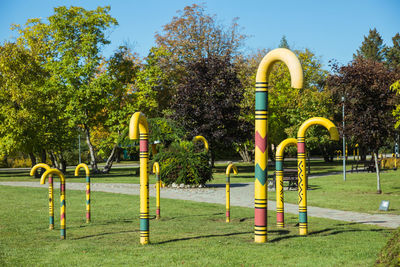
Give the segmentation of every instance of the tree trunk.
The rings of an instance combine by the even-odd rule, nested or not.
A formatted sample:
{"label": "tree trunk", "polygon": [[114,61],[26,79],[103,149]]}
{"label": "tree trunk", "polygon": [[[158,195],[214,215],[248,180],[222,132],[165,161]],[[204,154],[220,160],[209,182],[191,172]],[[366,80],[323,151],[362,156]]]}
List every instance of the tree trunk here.
{"label": "tree trunk", "polygon": [[98,170],[97,162],[93,145],[92,144],[90,138],[90,130],[89,128],[85,123],[84,128],[84,129],[86,137],[86,141],[89,149],[90,157],[90,164],[93,172],[95,173],[99,173],[99,168]]}
{"label": "tree trunk", "polygon": [[41,157],[41,161],[42,163],[46,163],[47,159],[47,157],[46,150],[44,149],[42,149]]}
{"label": "tree trunk", "polygon": [[377,179],[377,193],[380,194],[382,193],[380,181],[380,174],[378,161],[377,156],[377,152],[374,152],[375,165],[376,169]]}
{"label": "tree trunk", "polygon": [[49,152],[50,159],[52,163],[52,164],[55,168],[59,169],[59,166],[57,158],[53,152]]}
{"label": "tree trunk", "polygon": [[252,157],[251,156],[250,151],[248,151],[247,146],[248,145],[244,144],[244,147],[239,149],[239,154],[241,157],[244,163],[245,162],[251,162]]}
{"label": "tree trunk", "polygon": [[118,148],[118,144],[115,144],[112,150],[110,155],[107,160],[106,164],[103,169],[102,172],[103,173],[109,173],[109,172],[111,169],[114,161],[117,156]]}
{"label": "tree trunk", "polygon": [[63,154],[64,153],[60,152],[59,157],[59,170],[63,172],[64,173],[66,173],[67,162],[66,161],[64,157],[63,158]]}

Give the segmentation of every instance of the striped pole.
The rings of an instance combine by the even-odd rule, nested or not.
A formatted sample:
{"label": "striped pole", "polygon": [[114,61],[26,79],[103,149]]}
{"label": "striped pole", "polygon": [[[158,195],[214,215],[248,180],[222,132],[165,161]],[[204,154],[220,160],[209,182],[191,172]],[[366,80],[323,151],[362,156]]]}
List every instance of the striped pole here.
{"label": "striped pole", "polygon": [[90,172],[89,167],[84,163],[80,163],[75,169],[75,176],[77,176],[79,175],[79,171],[82,167],[85,171],[86,177],[86,223],[90,223],[91,219],[91,215],[90,196]]}
{"label": "striped pole", "polygon": [[307,209],[307,187],[306,164],[305,155],[306,151],[305,142],[305,135],[308,128],[313,125],[320,125],[325,127],[329,131],[331,140],[338,141],[340,136],[336,127],[330,120],[320,117],[313,117],[304,122],[300,127],[298,131],[297,138],[297,148],[298,152],[297,156],[298,172],[298,177],[299,217],[299,231],[300,235],[308,235]]}
{"label": "striped pole", "polygon": [[147,120],[144,114],[140,112],[137,112],[132,115],[130,122],[129,129],[129,138],[132,140],[139,139],[140,147],[140,213],[140,243],[144,245],[149,243],[149,196],[148,167],[148,125]]}
{"label": "striped pole", "polygon": [[[54,203],[53,184],[53,179],[51,174],[49,177],[49,199],[48,197],[49,205],[49,229],[52,230],[54,229]],[[30,176],[33,176],[38,168],[43,168],[46,170],[52,169],[50,167],[50,166],[44,163],[41,163],[34,165],[30,172]]]}
{"label": "striped pole", "polygon": [[199,141],[203,142],[204,146],[206,152],[208,152],[209,149],[209,145],[206,139],[202,136],[196,136],[193,138],[193,142]]}
{"label": "striped pole", "polygon": [[158,162],[155,162],[153,165],[153,172],[155,173],[156,177],[156,219],[160,219],[160,188],[161,184],[160,177],[160,167]]}
{"label": "striped pole", "polygon": [[238,173],[236,166],[232,163],[231,163],[227,166],[226,173],[226,177],[227,175],[226,182],[226,222],[229,223],[230,221],[230,174],[232,169],[235,175],[239,174]]}
{"label": "striped pole", "polygon": [[267,241],[267,174],[268,152],[267,146],[268,140],[268,129],[267,125],[268,121],[268,78],[274,63],[281,61],[285,63],[290,71],[291,79],[291,86],[295,88],[302,88],[303,80],[303,74],[300,62],[294,53],[287,49],[283,48],[279,48],[271,51],[264,57],[259,66],[257,71],[256,80],[255,107],[255,242],[259,243],[263,243]]}
{"label": "striped pole", "polygon": [[277,227],[279,228],[283,228],[284,226],[284,202],[283,181],[283,172],[284,170],[283,165],[283,161],[284,151],[286,147],[291,146],[289,145],[296,146],[298,141],[294,138],[288,138],[281,142],[278,146],[276,152],[276,188],[276,207],[277,223]]}
{"label": "striped pole", "polygon": [[66,239],[66,208],[65,187],[65,178],[62,172],[57,169],[50,169],[43,173],[43,174],[40,181],[40,184],[44,184],[47,177],[48,176],[52,174],[55,174],[60,177],[60,223],[61,239]]}

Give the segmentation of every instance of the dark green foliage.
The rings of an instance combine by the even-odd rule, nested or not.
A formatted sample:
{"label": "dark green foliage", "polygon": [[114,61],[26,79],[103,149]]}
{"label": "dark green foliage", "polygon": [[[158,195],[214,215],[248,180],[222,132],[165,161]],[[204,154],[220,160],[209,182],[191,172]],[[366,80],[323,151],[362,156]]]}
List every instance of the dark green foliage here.
{"label": "dark green foliage", "polygon": [[170,147],[155,155],[153,162],[158,162],[160,165],[160,175],[163,182],[168,185],[173,183],[182,184],[201,185],[212,179],[212,169],[209,163],[209,157],[207,152],[196,152],[194,144],[188,141],[173,142]]}
{"label": "dark green foliage", "polygon": [[387,65],[388,64],[391,68],[395,69],[396,68],[400,68],[400,35],[398,32],[392,39],[393,45],[392,47],[388,47],[385,49]]}
{"label": "dark green foliage", "polygon": [[361,47],[357,50],[357,54],[353,56],[356,57],[360,57],[376,61],[381,62],[383,61],[385,56],[384,55],[385,45],[383,44],[383,40],[381,36],[377,31],[375,27],[374,29],[370,29],[368,37],[364,36],[364,42],[363,40]]}
{"label": "dark green foliage", "polygon": [[154,118],[148,119],[150,136],[150,143],[154,143],[156,141],[160,141],[164,146],[168,147],[172,142],[180,140],[184,137],[185,132],[183,128],[175,121],[171,119],[168,119],[160,117],[158,118]]}
{"label": "dark green foliage", "polygon": [[379,256],[378,260],[376,262],[376,266],[400,266],[400,228],[398,228],[394,233],[388,242],[383,248],[380,253]]}

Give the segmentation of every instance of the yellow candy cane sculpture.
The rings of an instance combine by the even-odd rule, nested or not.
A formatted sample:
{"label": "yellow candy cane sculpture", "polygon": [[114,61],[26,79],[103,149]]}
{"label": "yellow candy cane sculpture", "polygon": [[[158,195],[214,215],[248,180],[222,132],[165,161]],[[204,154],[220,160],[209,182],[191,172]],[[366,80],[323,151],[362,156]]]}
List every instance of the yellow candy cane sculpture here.
{"label": "yellow candy cane sculpture", "polygon": [[148,169],[148,125],[147,120],[144,114],[140,112],[137,112],[132,115],[130,122],[129,129],[129,137],[131,140],[135,140],[139,139],[140,147],[140,210],[140,243],[144,245],[149,243],[149,192]]}
{"label": "yellow candy cane sculpture", "polygon": [[51,175],[52,174],[59,176],[60,180],[60,221],[61,239],[65,239],[66,237],[66,208],[65,187],[65,178],[62,172],[57,169],[50,169],[43,173],[43,174],[40,181],[40,184],[44,184],[47,177]]}
{"label": "yellow candy cane sculpture", "polygon": [[209,149],[209,146],[207,140],[202,136],[197,136],[193,138],[193,142],[199,141],[203,142],[205,150],[206,150],[207,153]]}
{"label": "yellow candy cane sculpture", "polygon": [[298,162],[298,185],[299,207],[299,231],[300,235],[307,235],[308,231],[307,214],[307,185],[308,183],[306,175],[306,159],[305,154],[306,150],[305,145],[305,135],[308,128],[313,125],[320,125],[325,127],[329,131],[331,140],[338,141],[339,139],[339,134],[337,129],[335,125],[329,120],[325,118],[319,117],[314,117],[304,122],[300,127],[298,131],[297,138]]}
{"label": "yellow candy cane sculpture", "polygon": [[294,138],[288,138],[281,142],[278,146],[276,152],[276,205],[277,227],[279,228],[283,228],[284,226],[284,205],[283,182],[283,174],[284,170],[283,165],[283,160],[284,152],[285,148],[292,145],[293,146],[297,146],[297,140]]}
{"label": "yellow candy cane sculpture", "polygon": [[234,173],[236,176],[238,173],[236,166],[232,163],[231,163],[227,166],[226,173],[226,177],[227,175],[226,182],[226,222],[230,222],[230,175],[232,169]]}
{"label": "yellow candy cane sculpture", "polygon": [[268,144],[268,89],[268,77],[272,70],[273,64],[279,61],[284,62],[288,67],[291,77],[291,86],[294,88],[302,88],[303,84],[303,73],[301,65],[295,54],[289,50],[284,48],[279,48],[271,51],[264,57],[259,66],[257,71],[256,80],[255,107],[255,242],[262,243],[267,242],[267,176],[268,154],[267,144]]}
{"label": "yellow candy cane sculpture", "polygon": [[[48,197],[49,205],[49,228],[50,230],[54,229],[54,203],[53,184],[53,179],[51,175],[49,177],[49,199]],[[31,177],[32,176],[35,174],[36,170],[40,168],[45,168],[43,169],[47,170],[51,169],[50,166],[44,163],[41,163],[34,165],[30,172]]]}
{"label": "yellow candy cane sculpture", "polygon": [[156,177],[156,219],[160,219],[160,189],[161,185],[160,176],[160,167],[158,162],[155,162],[153,165],[153,173],[155,173]]}
{"label": "yellow candy cane sculpture", "polygon": [[90,198],[90,172],[89,167],[84,163],[82,163],[78,165],[75,170],[75,176],[78,176],[80,168],[82,168],[85,170],[86,178],[86,223],[89,223],[91,219],[91,215]]}

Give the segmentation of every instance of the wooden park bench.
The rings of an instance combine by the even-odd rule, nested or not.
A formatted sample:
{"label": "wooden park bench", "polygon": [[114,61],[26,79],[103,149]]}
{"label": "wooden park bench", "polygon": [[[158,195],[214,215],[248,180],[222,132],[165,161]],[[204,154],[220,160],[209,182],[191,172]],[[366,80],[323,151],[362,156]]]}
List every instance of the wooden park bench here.
{"label": "wooden park bench", "polygon": [[[373,159],[372,160],[366,161],[356,161],[353,165],[352,163],[351,172],[356,172],[358,173],[360,171],[374,172],[376,171],[375,162]],[[378,161],[378,167],[380,167],[380,158]]]}
{"label": "wooden park bench", "polygon": [[[285,182],[287,185],[287,190],[292,190],[290,189],[297,190],[298,186],[298,174],[297,169],[284,169],[283,176],[284,188],[285,186]],[[274,171],[273,183],[274,187],[276,186],[276,174]]]}

